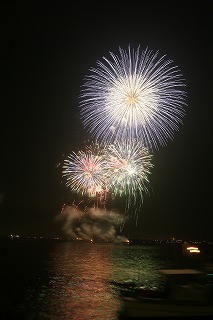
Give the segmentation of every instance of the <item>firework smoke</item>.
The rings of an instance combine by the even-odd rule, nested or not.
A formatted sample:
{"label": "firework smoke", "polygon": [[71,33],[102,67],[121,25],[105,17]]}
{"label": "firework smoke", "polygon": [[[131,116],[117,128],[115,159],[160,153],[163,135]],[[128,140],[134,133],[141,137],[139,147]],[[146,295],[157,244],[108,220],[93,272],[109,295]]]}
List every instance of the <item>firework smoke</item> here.
{"label": "firework smoke", "polygon": [[107,242],[122,242],[128,240],[123,236],[117,235],[117,228],[121,231],[124,225],[125,218],[116,212],[108,211],[101,209],[93,208],[89,208],[85,211],[83,211],[78,207],[74,205],[64,206],[63,210],[60,214],[57,219],[61,221],[63,225],[62,230],[67,236],[73,239],[81,239],[90,241],[94,239],[99,239],[103,240]]}

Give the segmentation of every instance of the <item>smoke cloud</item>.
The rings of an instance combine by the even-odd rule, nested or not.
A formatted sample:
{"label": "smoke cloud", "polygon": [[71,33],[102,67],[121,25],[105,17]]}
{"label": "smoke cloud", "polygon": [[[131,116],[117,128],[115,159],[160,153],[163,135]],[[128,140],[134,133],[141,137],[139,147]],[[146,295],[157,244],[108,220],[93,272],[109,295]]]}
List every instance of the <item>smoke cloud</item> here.
{"label": "smoke cloud", "polygon": [[83,210],[73,205],[68,205],[63,207],[62,212],[58,215],[57,219],[62,222],[62,231],[68,236],[74,239],[80,238],[86,240],[92,240],[96,239],[99,240],[103,240],[107,242],[123,242],[128,241],[126,237],[118,234],[118,229],[120,233],[124,226],[125,220],[126,218],[120,214],[116,212],[98,208],[86,208],[86,210]]}

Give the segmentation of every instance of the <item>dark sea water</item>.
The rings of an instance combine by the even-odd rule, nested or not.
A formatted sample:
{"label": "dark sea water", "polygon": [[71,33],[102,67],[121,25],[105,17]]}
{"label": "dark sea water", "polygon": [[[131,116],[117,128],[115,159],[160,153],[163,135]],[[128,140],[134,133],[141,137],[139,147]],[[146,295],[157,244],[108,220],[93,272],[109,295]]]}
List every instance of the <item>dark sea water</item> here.
{"label": "dark sea water", "polygon": [[[177,251],[172,244],[159,245],[149,244],[125,244],[93,243],[50,240],[0,240],[0,255],[1,259],[0,270],[0,320],[11,319],[43,320],[47,319],[54,320],[116,320],[121,306],[118,283],[133,282],[150,287],[154,286],[159,288],[162,284],[162,280],[157,273],[157,269],[174,267],[179,262]],[[206,262],[212,262],[212,245],[209,245],[205,253],[207,257],[198,263],[202,264]]]}

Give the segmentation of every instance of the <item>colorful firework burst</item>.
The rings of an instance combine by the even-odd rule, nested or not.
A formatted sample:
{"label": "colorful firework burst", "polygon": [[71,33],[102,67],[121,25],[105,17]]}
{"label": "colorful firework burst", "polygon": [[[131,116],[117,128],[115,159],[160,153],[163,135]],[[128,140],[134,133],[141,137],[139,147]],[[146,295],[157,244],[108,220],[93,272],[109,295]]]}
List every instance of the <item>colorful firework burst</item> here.
{"label": "colorful firework burst", "polygon": [[134,141],[125,140],[121,142],[116,142],[110,145],[105,149],[107,153],[107,166],[109,171],[108,178],[108,187],[112,195],[117,196],[123,196],[123,195],[127,198],[127,202],[135,198],[138,192],[142,200],[144,193],[149,193],[149,176],[151,172],[153,165],[151,161],[153,156],[149,153],[148,149],[143,146],[142,143],[136,140]]}
{"label": "colorful firework burst", "polygon": [[[131,141],[125,140],[122,142],[116,142],[107,146],[102,147],[97,143],[85,147],[85,151],[72,152],[64,163],[62,175],[66,178],[66,184],[71,190],[73,192],[83,197],[85,196],[89,198],[89,202],[95,207],[101,207],[105,208],[106,203],[110,197],[112,199],[125,197],[126,208],[129,207],[131,202],[135,204],[137,194],[143,202],[144,193],[148,193],[149,189],[149,178],[150,170],[153,166],[151,162],[152,157],[140,141]],[[83,205],[89,206],[87,201],[81,199],[80,203],[83,202]]]}
{"label": "colorful firework burst", "polygon": [[66,184],[72,191],[84,196],[94,197],[103,192],[105,192],[106,188],[105,184],[106,182],[105,177],[106,175],[104,171],[105,166],[104,165],[105,161],[103,155],[103,151],[98,144],[94,143],[93,145],[86,146],[85,151],[80,150],[76,153],[73,151],[64,162],[62,176],[66,178]]}
{"label": "colorful firework burst", "polygon": [[172,60],[168,60],[163,56],[159,57],[159,52],[154,52],[147,48],[143,51],[140,50],[140,46],[135,50],[131,50],[130,45],[127,52],[119,47],[120,55],[116,55],[110,52],[111,60],[103,56],[103,61],[97,61],[97,67],[90,69],[91,73],[85,77],[85,83],[83,84],[80,96],[80,109],[81,117],[84,127],[90,132],[92,136],[107,144],[124,139],[133,140],[136,138],[142,140],[144,145],[151,150],[158,149],[160,145],[165,145],[169,139],[173,139],[174,132],[178,130],[184,116],[186,103],[185,98],[186,94],[183,90],[184,85],[182,75],[176,65],[174,65]]}

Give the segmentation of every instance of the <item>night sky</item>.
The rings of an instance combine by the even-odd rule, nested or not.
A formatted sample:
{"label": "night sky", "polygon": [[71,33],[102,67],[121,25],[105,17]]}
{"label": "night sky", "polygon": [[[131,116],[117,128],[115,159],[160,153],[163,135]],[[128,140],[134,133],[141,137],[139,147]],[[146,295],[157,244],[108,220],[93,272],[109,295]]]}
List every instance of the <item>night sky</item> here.
{"label": "night sky", "polygon": [[22,236],[63,236],[60,223],[55,219],[64,204],[64,190],[61,184],[61,172],[60,165],[66,155],[81,145],[88,135],[81,123],[79,109],[79,95],[84,76],[88,73],[89,68],[95,66],[97,61],[110,52],[117,53],[119,47],[126,49],[129,44],[133,47],[150,48],[173,60],[182,72],[185,79],[187,95],[187,106],[183,124],[175,134],[174,139],[154,153],[153,159],[154,167],[149,181],[153,191],[150,195],[146,196],[137,223],[133,218],[125,227],[124,234],[132,238],[159,238],[212,239],[213,214],[212,161],[212,89],[212,35],[213,7],[210,1],[195,2],[191,1],[164,2],[160,1],[137,7],[140,2],[125,4],[119,1],[115,7],[115,2],[79,2],[73,6],[66,1],[51,1],[41,5],[33,5],[33,1],[25,5],[1,5],[1,75],[2,79],[1,106],[1,142],[2,140],[0,175],[0,236],[15,234]]}

